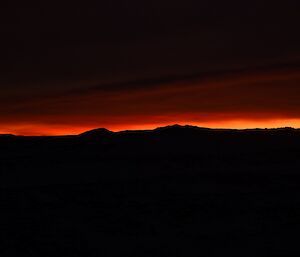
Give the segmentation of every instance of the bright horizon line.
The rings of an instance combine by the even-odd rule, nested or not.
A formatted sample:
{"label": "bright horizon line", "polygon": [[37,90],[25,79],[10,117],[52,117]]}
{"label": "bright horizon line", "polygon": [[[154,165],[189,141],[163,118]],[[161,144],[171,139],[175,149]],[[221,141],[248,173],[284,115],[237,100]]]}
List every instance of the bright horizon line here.
{"label": "bright horizon line", "polygon": [[300,128],[300,119],[279,119],[270,121],[259,120],[253,121],[237,120],[214,122],[194,122],[190,121],[182,122],[166,122],[138,124],[128,124],[124,125],[114,124],[111,125],[107,124],[98,124],[82,125],[76,124],[72,125],[70,124],[66,125],[54,124],[12,124],[10,129],[8,124],[5,129],[0,127],[0,134],[12,134],[18,136],[60,136],[77,135],[94,129],[103,128],[113,132],[119,132],[129,130],[152,130],[157,128],[176,125],[185,126],[194,126],[202,128],[215,129],[236,129],[240,130],[251,129],[274,129],[290,127],[296,129]]}

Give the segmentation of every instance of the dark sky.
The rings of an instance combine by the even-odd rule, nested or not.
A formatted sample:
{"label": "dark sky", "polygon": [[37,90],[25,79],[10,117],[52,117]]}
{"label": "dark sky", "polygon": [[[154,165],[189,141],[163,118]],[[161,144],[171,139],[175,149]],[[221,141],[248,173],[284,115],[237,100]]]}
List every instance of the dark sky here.
{"label": "dark sky", "polygon": [[112,129],[142,128],[175,123],[188,123],[206,126],[223,127],[283,126],[287,125],[300,126],[300,1],[266,1],[262,0],[242,1],[203,1],[154,0],[148,1],[134,0],[89,2],[84,1],[65,4],[60,1],[45,1],[32,5],[25,1],[21,4],[11,1],[1,7],[0,108],[0,133],[33,134],[54,134],[75,133],[95,127],[106,127]]}

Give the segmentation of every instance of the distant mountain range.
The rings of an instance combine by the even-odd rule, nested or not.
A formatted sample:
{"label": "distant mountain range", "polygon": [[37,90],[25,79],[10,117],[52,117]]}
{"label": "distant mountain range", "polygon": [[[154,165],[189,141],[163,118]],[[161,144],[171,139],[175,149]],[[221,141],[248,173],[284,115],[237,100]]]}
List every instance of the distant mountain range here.
{"label": "distant mountain range", "polygon": [[[173,125],[152,130],[144,130],[113,132],[103,128],[92,130],[75,136],[31,137],[4,135],[0,136],[0,163],[3,175],[1,183],[5,185],[17,183],[45,183],[45,179],[52,183],[63,183],[67,181],[85,180],[84,175],[89,182],[90,177],[99,178],[105,176],[123,176],[122,169],[130,170],[128,176],[138,173],[140,169],[146,174],[159,174],[167,172],[204,172],[208,170],[213,173],[230,172],[244,174],[249,168],[253,172],[273,172],[287,170],[294,171],[300,168],[300,130],[291,128],[238,130],[228,129],[213,129],[190,126]],[[70,170],[74,170],[72,177],[68,177]],[[43,169],[42,176],[38,172]],[[241,171],[241,167],[245,168]]]}
{"label": "distant mountain range", "polygon": [[[266,128],[244,129],[232,129],[226,128],[222,129],[218,128],[218,129],[188,125],[183,125],[173,124],[175,125],[170,125],[150,130],[127,130],[116,132],[111,131],[105,128],[98,128],[87,131],[82,133],[78,135],[74,135],[74,137],[82,136],[84,137],[89,136],[105,136],[115,134],[125,134],[158,133],[162,132],[167,133],[178,133],[185,132],[183,133],[191,132],[191,133],[208,131],[211,132],[272,132],[276,131],[281,132],[285,131],[288,132],[299,132],[300,130],[295,128],[290,127],[272,128]],[[18,135],[10,134],[0,134],[0,137],[12,137]],[[64,137],[66,136],[71,137],[69,134],[64,136],[51,136],[54,137]],[[37,136],[40,137],[52,137],[50,136]],[[27,137],[33,137],[32,135]],[[24,137],[23,135],[19,137]]]}

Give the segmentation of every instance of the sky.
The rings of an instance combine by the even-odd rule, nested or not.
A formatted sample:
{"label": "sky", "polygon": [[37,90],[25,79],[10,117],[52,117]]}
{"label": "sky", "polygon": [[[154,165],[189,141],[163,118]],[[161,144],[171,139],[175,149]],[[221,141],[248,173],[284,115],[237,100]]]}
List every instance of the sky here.
{"label": "sky", "polygon": [[60,1],[42,1],[31,6],[28,2],[20,3],[3,3],[0,19],[1,38],[0,47],[0,133],[9,133],[21,135],[52,135],[77,134],[93,128],[104,127],[114,131],[130,129],[146,129],[173,124],[187,124],[215,128],[300,127],[300,15],[300,2],[291,0],[279,1],[254,0],[250,1],[178,0],[113,0],[89,2],[84,1],[65,4]]}

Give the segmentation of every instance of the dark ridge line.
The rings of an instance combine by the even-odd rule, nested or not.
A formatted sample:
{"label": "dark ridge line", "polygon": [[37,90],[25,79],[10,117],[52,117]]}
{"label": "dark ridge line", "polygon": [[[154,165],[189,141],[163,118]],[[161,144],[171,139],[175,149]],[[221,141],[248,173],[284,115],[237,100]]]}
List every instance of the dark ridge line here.
{"label": "dark ridge line", "polygon": [[176,124],[172,125],[169,125],[155,128],[155,129],[136,130],[132,130],[112,131],[105,128],[98,128],[86,131],[82,133],[75,135],[42,135],[38,136],[32,135],[28,136],[24,135],[4,134],[0,134],[0,138],[17,138],[15,137],[22,138],[70,138],[102,136],[105,136],[121,134],[134,134],[151,133],[171,131],[178,130],[184,131],[191,130],[199,132],[209,131],[212,132],[259,132],[257,131],[264,132],[283,131],[287,131],[300,132],[299,128],[288,127],[268,128],[256,128],[242,129],[220,128],[214,128],[202,127],[191,125],[181,125]]}

